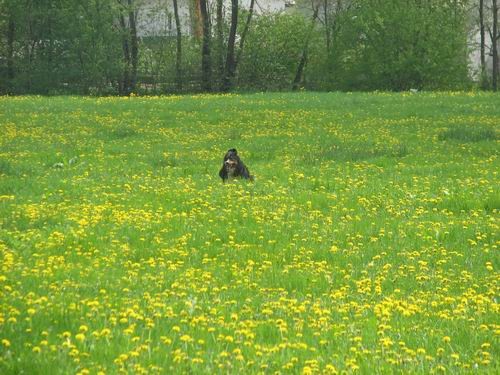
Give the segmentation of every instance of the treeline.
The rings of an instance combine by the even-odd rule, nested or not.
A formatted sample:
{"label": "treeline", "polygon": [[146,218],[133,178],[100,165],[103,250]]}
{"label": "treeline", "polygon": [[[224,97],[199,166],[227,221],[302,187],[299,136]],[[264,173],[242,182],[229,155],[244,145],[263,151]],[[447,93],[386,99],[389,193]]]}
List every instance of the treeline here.
{"label": "treeline", "polygon": [[[244,9],[238,0],[0,0],[0,93],[22,94],[26,93],[57,94],[71,93],[105,95],[138,93],[213,92],[237,90],[397,90],[420,89],[464,89],[473,84],[470,66],[470,53],[475,33],[481,34],[481,65],[478,74],[482,88],[495,88],[498,72],[498,55],[497,0],[308,0],[299,0],[285,12],[265,13],[258,11],[255,0],[247,0]],[[160,31],[154,21],[160,13],[167,17],[169,25]],[[491,55],[493,59],[493,70],[487,65]]]}

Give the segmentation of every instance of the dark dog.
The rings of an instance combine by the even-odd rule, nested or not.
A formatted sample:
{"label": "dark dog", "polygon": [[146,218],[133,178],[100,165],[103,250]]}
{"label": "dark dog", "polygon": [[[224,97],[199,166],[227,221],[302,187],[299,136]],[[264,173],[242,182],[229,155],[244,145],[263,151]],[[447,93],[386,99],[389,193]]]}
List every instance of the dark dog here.
{"label": "dark dog", "polygon": [[250,174],[248,169],[238,156],[236,149],[229,149],[225,155],[223,161],[223,166],[219,172],[219,176],[223,179],[223,182],[231,178],[244,178],[253,181],[254,178]]}

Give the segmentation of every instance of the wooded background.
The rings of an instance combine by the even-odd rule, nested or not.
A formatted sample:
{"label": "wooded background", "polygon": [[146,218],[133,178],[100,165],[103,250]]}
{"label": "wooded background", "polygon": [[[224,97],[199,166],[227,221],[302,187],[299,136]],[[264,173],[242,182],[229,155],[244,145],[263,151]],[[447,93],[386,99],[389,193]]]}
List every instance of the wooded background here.
{"label": "wooded background", "polygon": [[[402,90],[467,89],[475,87],[497,90],[499,33],[497,0],[328,0],[288,1],[286,11],[263,12],[257,6],[267,1],[247,0],[244,5],[237,0],[0,0],[0,94],[86,94],[96,95],[159,94],[163,93],[292,90]],[[153,19],[160,13],[168,17],[168,25],[163,29],[157,25],[149,26],[145,20]],[[475,53],[480,61],[475,69],[471,56]]]}

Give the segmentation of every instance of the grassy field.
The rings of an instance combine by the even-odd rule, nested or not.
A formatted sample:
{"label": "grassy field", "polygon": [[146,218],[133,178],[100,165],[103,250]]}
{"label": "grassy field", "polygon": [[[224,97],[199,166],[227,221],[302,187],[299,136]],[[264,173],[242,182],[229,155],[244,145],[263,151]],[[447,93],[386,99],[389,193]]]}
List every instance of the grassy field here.
{"label": "grassy field", "polygon": [[[360,94],[302,93],[144,98],[0,97],[0,374],[197,373],[380,373],[499,372],[499,323],[500,95],[478,93]],[[226,149],[236,147],[256,180],[223,184],[217,175]]]}

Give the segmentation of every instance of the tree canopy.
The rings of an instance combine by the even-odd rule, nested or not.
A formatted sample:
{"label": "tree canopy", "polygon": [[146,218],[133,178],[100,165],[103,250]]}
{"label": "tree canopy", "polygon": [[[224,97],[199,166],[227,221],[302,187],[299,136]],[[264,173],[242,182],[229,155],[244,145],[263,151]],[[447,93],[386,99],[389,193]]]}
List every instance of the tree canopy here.
{"label": "tree canopy", "polygon": [[[470,68],[471,36],[476,31],[476,14],[481,14],[482,33],[491,36],[482,60],[481,73],[488,87],[491,78],[496,84],[498,31],[495,0],[474,1],[458,0],[321,0],[297,1],[295,6],[279,12],[257,12],[252,1],[244,7],[239,0],[174,0],[0,0],[0,92],[15,94],[29,93],[52,94],[70,93],[85,94],[114,94],[246,90],[287,90],[304,88],[314,90],[350,90],[460,89],[471,87],[473,75]],[[153,28],[143,20],[158,20],[160,15],[167,16],[168,23],[156,22]],[[484,55],[492,57],[494,68],[489,70]]]}

